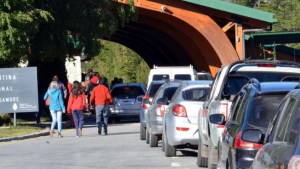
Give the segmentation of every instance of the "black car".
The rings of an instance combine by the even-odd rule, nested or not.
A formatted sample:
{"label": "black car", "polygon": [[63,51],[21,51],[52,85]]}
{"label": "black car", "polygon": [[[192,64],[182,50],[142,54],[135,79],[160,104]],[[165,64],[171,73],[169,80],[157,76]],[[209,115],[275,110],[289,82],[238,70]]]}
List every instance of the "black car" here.
{"label": "black car", "polygon": [[251,129],[247,130],[242,133],[242,140],[249,142],[254,142],[254,144],[259,144],[263,143],[264,145],[256,155],[251,168],[256,169],[279,168],[283,168],[298,169],[300,166],[300,89],[296,89],[292,91],[285,97],[277,111],[276,115],[273,119],[268,128],[266,133],[258,129]]}
{"label": "black car", "polygon": [[[243,141],[241,137],[243,131],[251,129],[258,129],[264,134],[265,134],[269,123],[275,115],[276,110],[287,93],[295,88],[299,84],[296,82],[267,82],[261,83],[255,79],[251,79],[238,93],[234,98],[231,108],[229,117],[226,123],[219,152],[220,152],[219,167],[224,168],[236,169],[237,168],[250,168],[250,167],[257,152],[263,145],[258,143],[254,143]],[[215,124],[224,124],[225,115],[220,114],[215,114],[210,116],[210,121]]]}

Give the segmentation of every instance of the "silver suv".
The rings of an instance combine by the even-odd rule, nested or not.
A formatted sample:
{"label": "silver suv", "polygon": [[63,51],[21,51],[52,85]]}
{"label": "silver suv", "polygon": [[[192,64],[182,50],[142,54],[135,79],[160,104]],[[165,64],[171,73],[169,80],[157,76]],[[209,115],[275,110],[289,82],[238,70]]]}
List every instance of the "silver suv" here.
{"label": "silver suv", "polygon": [[217,149],[222,141],[222,134],[224,129],[224,125],[217,125],[209,122],[209,116],[213,114],[223,114],[226,118],[228,118],[233,97],[235,96],[242,87],[245,84],[252,78],[256,78],[261,82],[284,81],[290,81],[299,80],[300,72],[300,64],[295,62],[283,61],[253,60],[248,60],[246,61],[238,61],[224,67],[220,68],[214,81],[208,101],[204,103],[202,108],[200,109],[198,121],[199,133],[198,153],[197,164],[200,167],[205,167],[214,168],[218,161],[218,153]]}
{"label": "silver suv", "polygon": [[168,82],[162,85],[157,92],[150,107],[149,106],[148,112],[146,115],[146,123],[147,127],[146,132],[146,143],[150,143],[150,147],[156,147],[158,146],[158,142],[161,138],[162,134],[162,123],[164,114],[167,107],[173,95],[179,86],[181,82],[172,81],[174,82]]}

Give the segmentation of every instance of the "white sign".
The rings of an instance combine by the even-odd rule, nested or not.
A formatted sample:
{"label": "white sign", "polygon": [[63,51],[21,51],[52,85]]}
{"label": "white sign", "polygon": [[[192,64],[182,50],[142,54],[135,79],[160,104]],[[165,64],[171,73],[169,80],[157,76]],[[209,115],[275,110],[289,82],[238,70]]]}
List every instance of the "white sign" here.
{"label": "white sign", "polygon": [[38,97],[37,72],[37,67],[28,67],[26,68],[6,68],[0,69],[0,113],[35,112],[39,112]]}

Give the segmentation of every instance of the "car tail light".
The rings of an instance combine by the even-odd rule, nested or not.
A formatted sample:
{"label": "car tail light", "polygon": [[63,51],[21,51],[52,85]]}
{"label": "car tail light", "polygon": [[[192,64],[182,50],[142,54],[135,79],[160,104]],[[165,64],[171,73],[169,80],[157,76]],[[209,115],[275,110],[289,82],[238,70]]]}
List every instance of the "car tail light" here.
{"label": "car tail light", "polygon": [[182,117],[187,117],[187,113],[185,107],[179,104],[177,104],[172,107],[172,111],[175,116]]}
{"label": "car tail light", "polygon": [[144,103],[142,105],[143,110],[144,109],[148,109],[149,107],[150,106]]}
{"label": "car tail light", "polygon": [[[225,120],[227,120],[228,116],[228,103],[219,103],[218,110],[218,112],[216,113],[223,114],[225,116]],[[224,125],[216,125],[217,128],[224,128]]]}
{"label": "car tail light", "polygon": [[255,143],[247,142],[243,141],[241,138],[242,133],[241,131],[236,135],[234,143],[234,148],[260,148],[264,145]]}
{"label": "car tail light", "polygon": [[176,127],[176,130],[181,131],[188,131],[190,129],[186,127]]}
{"label": "car tail light", "polygon": [[275,64],[271,64],[269,63],[267,64],[259,64],[256,66],[261,67],[267,67],[272,68],[277,66]]}
{"label": "car tail light", "polygon": [[149,99],[150,98],[150,94],[146,94],[143,98],[144,99]]}
{"label": "car tail light", "polygon": [[164,107],[161,103],[160,106],[159,104],[156,110],[156,115],[162,117],[164,115],[165,111]]}

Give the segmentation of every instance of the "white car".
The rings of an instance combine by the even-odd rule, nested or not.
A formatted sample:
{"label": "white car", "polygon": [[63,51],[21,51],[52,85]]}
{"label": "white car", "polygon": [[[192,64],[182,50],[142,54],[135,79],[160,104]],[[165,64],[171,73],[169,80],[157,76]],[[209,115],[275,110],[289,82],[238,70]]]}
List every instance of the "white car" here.
{"label": "white car", "polygon": [[166,111],[163,121],[163,133],[162,138],[163,142],[162,148],[165,152],[165,156],[169,157],[176,156],[176,148],[183,148],[187,147],[193,148],[197,148],[198,142],[198,129],[197,122],[198,112],[203,103],[206,99],[209,94],[210,90],[211,80],[205,80],[201,81],[183,81],[173,96],[169,105]]}
{"label": "white car", "polygon": [[220,153],[219,148],[222,141],[222,135],[224,131],[224,125],[217,125],[209,122],[209,116],[213,114],[222,114],[226,117],[225,121],[230,115],[230,108],[232,103],[232,99],[249,80],[251,78],[256,78],[260,82],[292,81],[299,81],[300,71],[300,64],[295,62],[274,60],[248,60],[244,61],[238,61],[224,67],[220,68],[213,83],[210,95],[208,101],[205,102],[200,110],[198,122],[199,128],[199,135],[198,152],[197,165],[200,167],[214,168],[218,162]]}

